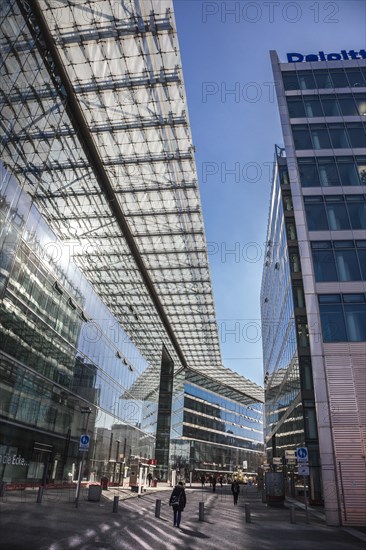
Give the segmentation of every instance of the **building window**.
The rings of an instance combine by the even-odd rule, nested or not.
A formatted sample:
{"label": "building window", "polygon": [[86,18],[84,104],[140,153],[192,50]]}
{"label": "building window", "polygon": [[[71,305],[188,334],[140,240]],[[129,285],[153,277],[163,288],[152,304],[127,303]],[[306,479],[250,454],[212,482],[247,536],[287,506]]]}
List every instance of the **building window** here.
{"label": "building window", "polygon": [[328,230],[328,223],[326,215],[325,206],[322,197],[304,197],[306,218],[307,218],[308,230],[313,231]]}
{"label": "building window", "polygon": [[331,242],[312,242],[312,253],[313,259],[315,280],[318,282],[329,282],[338,280],[334,256],[333,251],[331,248]]}
{"label": "building window", "polygon": [[366,185],[366,159],[362,157],[343,156],[345,157],[298,158],[300,179],[302,187],[315,187],[345,186],[353,186]]}
{"label": "building window", "polygon": [[366,255],[366,241],[355,241],[313,241],[311,244],[315,278],[316,282],[353,281],[365,280],[366,269],[365,265]]}
{"label": "building window", "polygon": [[362,293],[360,294],[331,294],[318,296],[322,329],[323,341],[327,343],[332,342],[341,342],[343,341],[356,342],[366,341],[366,295]]}
{"label": "building window", "polygon": [[285,90],[308,90],[337,88],[362,87],[366,85],[366,74],[364,70],[356,68],[344,69],[316,70],[313,74],[312,70],[295,72],[295,71],[283,72],[283,80]]}
{"label": "building window", "polygon": [[349,195],[345,196],[339,195],[330,195],[325,197],[319,196],[308,196],[304,197],[305,210],[309,231],[333,230],[366,229],[366,208],[365,197],[362,195]]}
{"label": "building window", "polygon": [[293,137],[296,150],[305,150],[312,149],[316,150],[323,149],[328,149],[332,147],[336,149],[361,148],[366,148],[366,134],[365,129],[361,123],[346,124],[348,125],[334,124],[311,125],[310,127],[303,125],[292,125]]}
{"label": "building window", "polygon": [[326,159],[319,159],[318,164],[319,176],[322,188],[323,187],[336,186],[340,184],[340,182],[337,170],[336,164],[332,162],[325,158]]}

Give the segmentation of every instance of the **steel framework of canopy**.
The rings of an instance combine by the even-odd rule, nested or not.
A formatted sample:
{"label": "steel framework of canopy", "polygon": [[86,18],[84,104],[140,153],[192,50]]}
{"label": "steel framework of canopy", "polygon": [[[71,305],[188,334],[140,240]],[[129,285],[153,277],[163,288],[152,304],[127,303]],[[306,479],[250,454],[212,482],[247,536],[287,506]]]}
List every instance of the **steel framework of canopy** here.
{"label": "steel framework of canopy", "polygon": [[[215,375],[222,365],[192,141],[189,124],[178,43],[171,0],[82,1],[48,0],[11,0],[3,8],[1,43],[1,159],[29,194],[56,234],[64,241],[78,241],[74,251],[74,259],[103,301],[120,322],[149,362],[151,374],[160,366],[162,343],[166,346],[177,368],[186,366]],[[241,377],[247,393],[262,396],[262,388]]]}

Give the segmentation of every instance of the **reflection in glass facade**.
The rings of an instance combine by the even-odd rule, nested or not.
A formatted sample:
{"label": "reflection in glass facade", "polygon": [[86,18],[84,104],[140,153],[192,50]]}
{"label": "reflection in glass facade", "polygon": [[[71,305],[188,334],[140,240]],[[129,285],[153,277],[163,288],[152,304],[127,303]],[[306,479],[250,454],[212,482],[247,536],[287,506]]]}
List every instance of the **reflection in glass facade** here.
{"label": "reflection in glass facade", "polygon": [[[93,291],[86,279],[70,260],[67,249],[52,233],[31,202],[3,167],[0,195],[1,247],[0,255],[1,289],[0,329],[1,407],[2,426],[0,443],[2,456],[22,456],[25,465],[2,464],[2,480],[10,481],[34,482],[43,477],[44,451],[37,450],[40,442],[51,447],[52,459],[49,465],[48,480],[73,480],[77,472],[79,436],[85,431],[91,435],[94,447],[89,454],[88,470],[96,477],[110,473],[109,455],[116,452],[114,442],[111,449],[100,444],[101,430],[106,438],[113,442],[113,427],[119,420],[127,430],[122,442],[130,452],[150,459],[153,455],[155,431],[141,432],[142,404],[129,390],[148,365],[130,339]],[[122,462],[131,455],[120,451],[118,461]],[[141,441],[138,448],[132,440],[137,438]],[[103,450],[103,458],[95,457]]]}
{"label": "reflection in glass facade", "polygon": [[231,383],[229,370],[226,384],[222,384],[195,371],[187,370],[181,372],[175,379],[173,398],[173,409],[171,431],[170,468],[176,471],[178,476],[188,480],[192,473],[192,479],[198,481],[203,472],[215,472],[219,474],[230,474],[243,466],[243,461],[247,462],[248,472],[256,472],[258,467],[263,461],[263,406],[262,402],[237,390]]}
{"label": "reflection in glass facade", "polygon": [[[261,299],[262,319],[266,336],[263,343],[266,387],[266,442],[268,454],[286,459],[283,452],[303,445],[309,448],[310,494],[316,501],[324,500],[327,522],[331,525],[360,525],[366,521],[366,469],[363,457],[366,453],[364,437],[366,411],[362,390],[365,380],[366,302],[364,282],[366,211],[365,163],[366,145],[365,119],[366,95],[366,60],[357,60],[308,63],[280,63],[276,52],[270,52],[285,145],[284,150],[277,150],[277,175],[273,185],[268,231],[268,261],[264,267]],[[295,493],[296,475],[291,478],[289,488]],[[277,345],[277,327],[281,327],[281,342]],[[288,474],[293,467],[288,463],[283,470]],[[279,249],[279,254],[271,251],[274,243]],[[280,172],[287,169],[288,175],[284,180]],[[292,372],[293,379],[286,376]]]}
{"label": "reflection in glass facade", "polygon": [[[266,245],[267,249],[262,281],[261,296],[261,308],[265,381],[265,441],[268,459],[271,464],[274,457],[285,458],[285,452],[294,450],[299,447],[307,446],[312,457],[312,483],[310,497],[313,501],[321,501],[319,474],[318,444],[315,415],[311,416],[314,406],[313,386],[309,345],[309,330],[305,306],[300,257],[286,157],[284,149],[276,148],[276,155]],[[296,472],[293,466],[284,466],[285,473],[290,476],[293,484]]]}

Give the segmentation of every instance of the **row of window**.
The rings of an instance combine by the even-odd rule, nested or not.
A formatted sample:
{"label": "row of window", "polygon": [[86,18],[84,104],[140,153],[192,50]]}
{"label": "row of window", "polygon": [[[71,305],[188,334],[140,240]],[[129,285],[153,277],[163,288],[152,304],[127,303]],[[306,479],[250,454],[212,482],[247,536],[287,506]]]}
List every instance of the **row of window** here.
{"label": "row of window", "polygon": [[362,240],[356,241],[350,240],[348,241],[316,241],[311,243],[315,277],[317,282],[350,281],[355,281],[366,280],[366,240]]}
{"label": "row of window", "polygon": [[364,195],[332,195],[328,196],[308,196],[304,198],[305,209],[308,227],[309,231],[362,229],[366,229],[366,203]]}
{"label": "row of window", "polygon": [[362,342],[366,341],[366,294],[330,294],[318,296],[322,328],[323,342]]}
{"label": "row of window", "polygon": [[302,187],[320,187],[341,186],[366,185],[366,157],[346,157],[320,157],[298,158],[298,164],[301,183]]}
{"label": "row of window", "polygon": [[341,69],[320,70],[312,71],[311,70],[301,71],[282,72],[285,90],[305,90],[337,88],[358,87],[366,86],[366,69],[362,68],[355,68]]}
{"label": "row of window", "polygon": [[355,95],[347,94],[339,96],[333,95],[322,95],[320,96],[310,95],[298,97],[288,97],[287,102],[290,118],[299,118],[344,116],[362,116],[366,115],[366,99],[365,94]]}
{"label": "row of window", "polygon": [[295,147],[296,150],[304,150],[315,149],[313,150],[325,149],[366,148],[366,128],[361,124],[353,123],[346,126],[343,124],[318,124],[309,126],[307,125],[293,125],[292,128]]}

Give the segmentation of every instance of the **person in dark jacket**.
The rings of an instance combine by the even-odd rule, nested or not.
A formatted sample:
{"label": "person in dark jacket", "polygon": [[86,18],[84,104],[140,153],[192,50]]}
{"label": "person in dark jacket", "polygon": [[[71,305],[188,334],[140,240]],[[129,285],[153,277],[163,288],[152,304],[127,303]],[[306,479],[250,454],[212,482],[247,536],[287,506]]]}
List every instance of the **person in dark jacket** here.
{"label": "person in dark jacket", "polygon": [[234,505],[237,505],[239,493],[240,493],[240,486],[236,479],[234,480],[231,486],[231,488],[233,495],[234,501]]}
{"label": "person in dark jacket", "polygon": [[173,509],[173,522],[174,526],[179,527],[181,520],[181,514],[184,509],[186,505],[186,496],[182,481],[181,483],[180,481],[174,488],[172,493],[170,497],[169,504]]}

